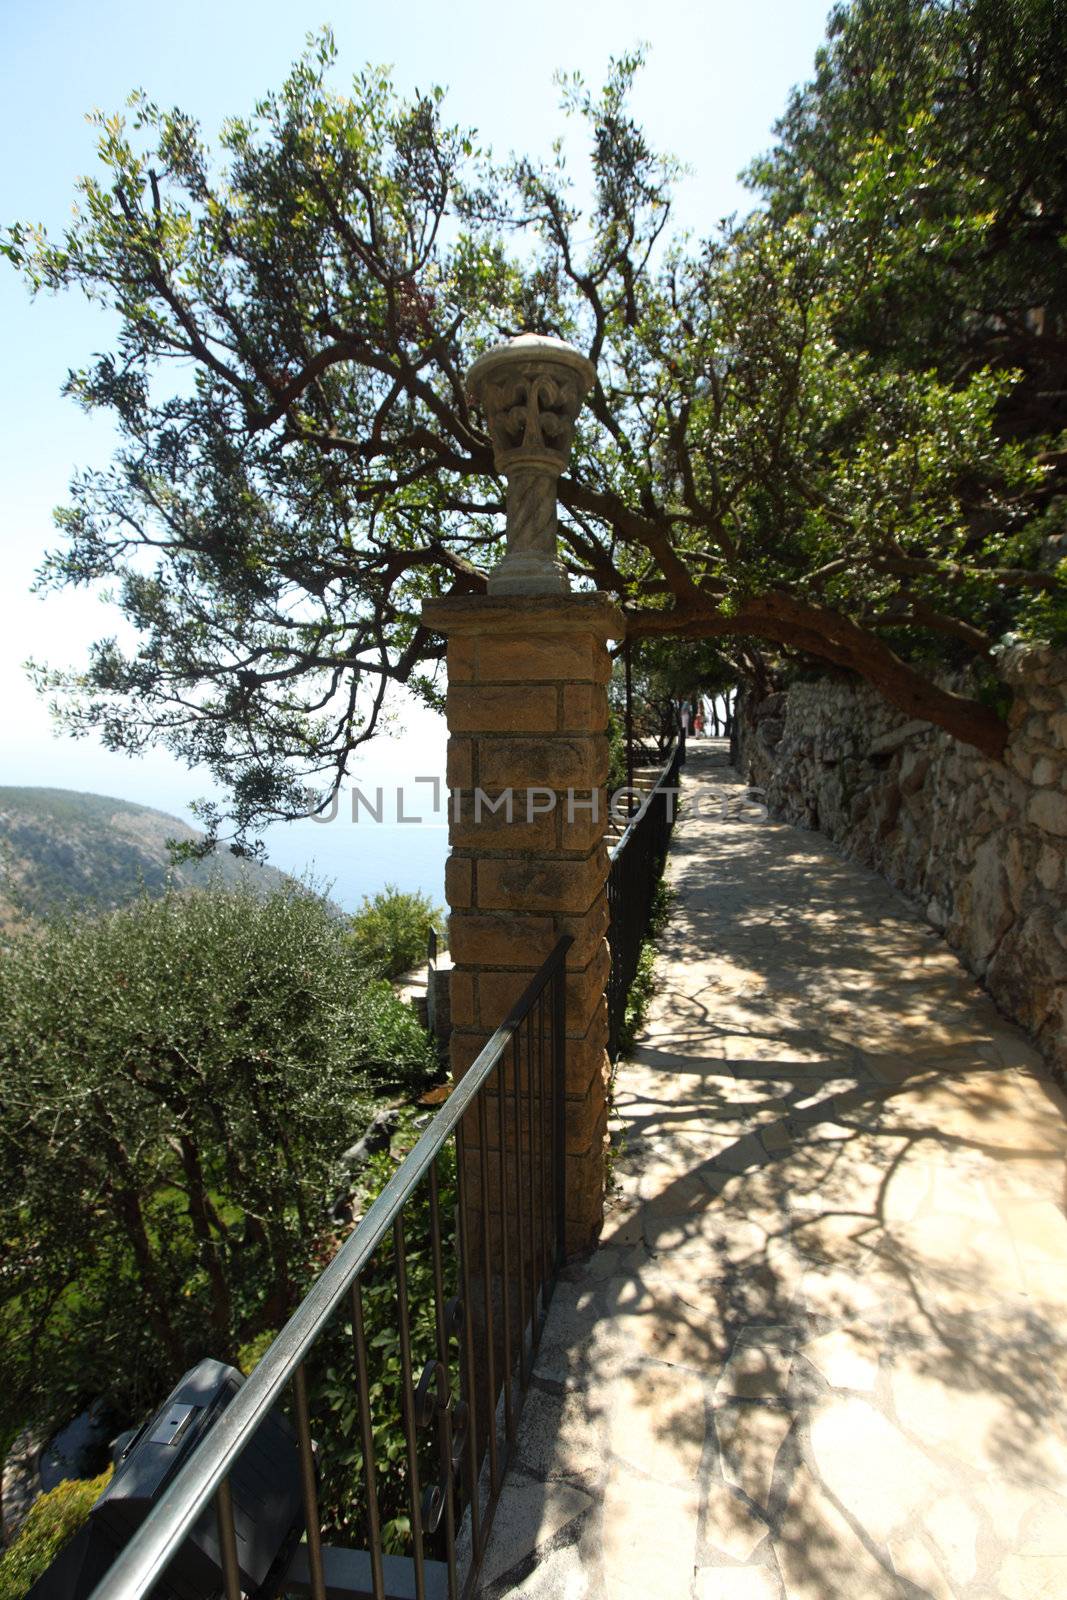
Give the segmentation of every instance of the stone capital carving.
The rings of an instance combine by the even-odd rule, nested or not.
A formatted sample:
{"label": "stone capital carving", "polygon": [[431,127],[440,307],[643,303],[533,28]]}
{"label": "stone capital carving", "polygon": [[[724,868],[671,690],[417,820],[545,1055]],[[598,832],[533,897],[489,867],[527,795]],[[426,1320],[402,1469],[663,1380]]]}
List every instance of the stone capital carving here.
{"label": "stone capital carving", "polygon": [[469,395],[484,413],[493,444],[495,465],[508,477],[506,555],[489,577],[489,593],[508,594],[558,593],[570,587],[557,555],[556,481],[567,465],[577,415],[596,374],[592,364],[564,340],[527,333],[491,350],[474,363],[468,376]]}

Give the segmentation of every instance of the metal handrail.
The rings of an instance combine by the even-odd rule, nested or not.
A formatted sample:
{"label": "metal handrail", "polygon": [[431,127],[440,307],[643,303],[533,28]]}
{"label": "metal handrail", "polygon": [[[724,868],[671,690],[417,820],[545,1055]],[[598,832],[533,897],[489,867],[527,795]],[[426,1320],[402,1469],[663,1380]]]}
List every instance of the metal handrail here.
{"label": "metal handrail", "polygon": [[608,986],[608,1048],[611,1059],[617,1061],[622,1045],[628,998],[639,967],[642,946],[650,928],[657,887],[665,865],[677,809],[671,802],[678,796],[677,780],[683,751],[678,742],[673,743],[655,783],[609,855],[608,896],[610,915],[608,938],[612,958]]}
{"label": "metal handrail", "polygon": [[673,773],[677,774],[675,759],[677,752],[677,743],[675,740],[669,747],[664,765],[654,786],[645,796],[637,811],[629,821],[626,828],[616,843],[609,852],[609,862],[613,862],[631,841],[637,825],[649,809],[655,796],[669,787],[667,780]]}
{"label": "metal handrail", "polygon": [[303,1362],[410,1198],[514,1040],[533,1005],[562,968],[574,938],[564,936],[375,1200],[274,1340],[248,1378],[93,1591],[90,1600],[143,1600],[165,1571],[191,1529]]}

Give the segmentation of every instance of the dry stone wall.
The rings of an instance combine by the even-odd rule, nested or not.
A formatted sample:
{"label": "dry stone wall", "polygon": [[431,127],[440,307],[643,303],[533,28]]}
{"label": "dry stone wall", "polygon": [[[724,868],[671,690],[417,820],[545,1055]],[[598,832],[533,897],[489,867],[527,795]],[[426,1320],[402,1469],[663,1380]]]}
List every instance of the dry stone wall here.
{"label": "dry stone wall", "polygon": [[987,987],[1001,1009],[1030,1030],[1049,1059],[1062,1071],[1067,1069],[1067,654],[1020,646],[1002,656],[999,671],[1014,692],[1006,762],[996,763],[925,722],[908,721],[865,685],[833,678],[796,684],[787,691],[741,702],[740,765],[749,782],[763,790],[771,815],[824,833],[847,854],[878,871],[915,902]]}

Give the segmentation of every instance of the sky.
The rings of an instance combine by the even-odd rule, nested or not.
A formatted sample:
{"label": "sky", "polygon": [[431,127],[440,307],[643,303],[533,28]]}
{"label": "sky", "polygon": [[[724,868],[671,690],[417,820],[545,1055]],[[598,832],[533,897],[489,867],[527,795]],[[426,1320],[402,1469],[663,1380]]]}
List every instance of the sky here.
{"label": "sky", "polygon": [[[208,136],[281,81],[309,31],[332,25],[339,49],[338,83],[366,62],[389,64],[401,91],[445,86],[449,119],[472,128],[500,157],[514,150],[545,155],[564,124],[553,74],[578,70],[592,89],[602,83],[610,58],[645,42],[650,54],[635,91],[635,110],[654,143],[692,169],[678,189],[676,212],[680,224],[698,234],[753,202],[736,175],[770,140],[791,86],[809,76],[829,7],[821,0],[579,0],[534,8],[475,0],[408,0],[403,6],[352,0],[188,0],[166,7],[116,0],[0,0],[0,222],[30,221],[61,229],[73,204],[75,179],[93,168],[93,132],[84,117],[94,107],[114,112],[134,87],[197,116]],[[0,261],[0,310],[5,370],[0,399],[0,784],[60,786],[106,793],[183,815],[189,802],[212,791],[208,779],[159,751],[134,759],[107,752],[94,741],[58,736],[22,668],[29,656],[56,666],[79,665],[91,641],[117,632],[116,614],[94,593],[30,595],[34,572],[54,539],[51,517],[75,468],[106,464],[114,438],[106,418],[85,416],[59,394],[66,373],[109,345],[110,324],[103,312],[71,294],[32,301],[14,272]],[[308,823],[271,831],[267,843],[276,865],[299,872],[308,863],[335,879],[345,902],[387,877],[405,887],[435,887],[445,849],[441,829],[382,828],[355,848],[339,822],[330,829]],[[373,743],[358,769],[361,783],[390,787],[443,766],[444,732],[439,719],[410,705],[399,706],[399,736]]]}

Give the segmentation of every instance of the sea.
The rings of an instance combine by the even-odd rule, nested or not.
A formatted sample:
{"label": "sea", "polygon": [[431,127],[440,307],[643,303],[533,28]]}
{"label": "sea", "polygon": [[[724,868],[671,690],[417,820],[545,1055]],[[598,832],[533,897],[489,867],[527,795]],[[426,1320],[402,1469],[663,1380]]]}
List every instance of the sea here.
{"label": "sea", "polygon": [[443,718],[422,708],[407,707],[403,727],[372,740],[356,757],[351,778],[346,778],[331,814],[271,825],[261,835],[270,864],[313,885],[330,896],[346,912],[355,912],[364,899],[389,886],[428,895],[436,904],[444,905],[444,869],[448,846],[445,776],[446,729]]}

